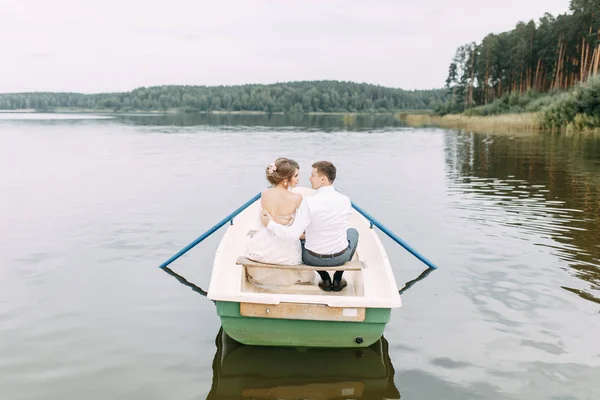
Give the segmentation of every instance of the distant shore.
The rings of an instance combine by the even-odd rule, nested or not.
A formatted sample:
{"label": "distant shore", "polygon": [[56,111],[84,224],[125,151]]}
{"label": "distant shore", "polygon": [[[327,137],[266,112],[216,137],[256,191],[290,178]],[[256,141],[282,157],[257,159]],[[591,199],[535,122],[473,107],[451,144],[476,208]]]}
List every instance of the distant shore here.
{"label": "distant shore", "polygon": [[[553,132],[543,127],[538,113],[524,113],[483,116],[472,116],[461,114],[449,114],[442,116],[436,114],[431,110],[402,110],[404,111],[386,112],[313,112],[298,114],[288,114],[296,117],[309,116],[338,116],[346,118],[351,118],[359,116],[388,116],[393,117],[411,127],[417,128],[428,127],[435,127],[485,133],[504,133],[511,134],[545,132]],[[173,115],[182,114],[191,115],[196,114],[225,116],[230,115],[251,116],[286,115],[282,112],[244,111],[224,111],[220,110],[210,111],[186,112],[176,109],[144,111],[140,110],[116,111],[108,109],[99,109],[55,108],[48,110],[20,109],[16,110],[0,110],[2,114],[17,113],[21,114],[30,113],[48,113],[79,114],[148,116]],[[600,129],[576,129],[572,127],[569,127],[554,131],[570,133],[589,133],[600,134]]]}
{"label": "distant shore", "polygon": [[[124,115],[128,114],[135,115],[156,115],[179,114],[203,114],[226,115],[287,115],[283,112],[272,112],[243,110],[241,111],[226,111],[220,110],[208,111],[186,112],[179,109],[157,110],[140,110],[116,111],[108,109],[88,109],[66,108],[55,108],[46,110],[25,109],[11,110],[0,110],[0,113],[56,113],[109,114]],[[400,111],[391,111],[387,112],[310,112],[295,114],[286,114],[295,116],[308,115],[340,116],[353,115],[386,115],[393,116],[397,115]],[[411,113],[413,112],[426,114],[431,113],[431,110],[410,110],[401,112],[406,113]]]}

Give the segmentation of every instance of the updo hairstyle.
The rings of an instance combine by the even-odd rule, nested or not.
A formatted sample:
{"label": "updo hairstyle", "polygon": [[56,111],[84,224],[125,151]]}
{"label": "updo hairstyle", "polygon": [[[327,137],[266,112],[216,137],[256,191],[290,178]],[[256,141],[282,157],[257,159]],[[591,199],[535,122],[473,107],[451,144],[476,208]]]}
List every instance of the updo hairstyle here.
{"label": "updo hairstyle", "polygon": [[272,163],[267,166],[265,171],[267,180],[274,186],[276,186],[280,183],[286,180],[290,180],[295,174],[297,169],[299,169],[299,164],[295,161],[291,159],[285,158],[278,158]]}

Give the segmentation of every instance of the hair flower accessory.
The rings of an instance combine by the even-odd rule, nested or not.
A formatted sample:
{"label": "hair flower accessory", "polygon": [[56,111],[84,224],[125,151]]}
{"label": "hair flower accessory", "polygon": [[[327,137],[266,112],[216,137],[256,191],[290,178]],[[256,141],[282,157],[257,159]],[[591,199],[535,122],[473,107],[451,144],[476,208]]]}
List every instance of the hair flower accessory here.
{"label": "hair flower accessory", "polygon": [[272,162],[267,166],[267,170],[269,174],[273,174],[277,170],[276,166],[274,162]]}

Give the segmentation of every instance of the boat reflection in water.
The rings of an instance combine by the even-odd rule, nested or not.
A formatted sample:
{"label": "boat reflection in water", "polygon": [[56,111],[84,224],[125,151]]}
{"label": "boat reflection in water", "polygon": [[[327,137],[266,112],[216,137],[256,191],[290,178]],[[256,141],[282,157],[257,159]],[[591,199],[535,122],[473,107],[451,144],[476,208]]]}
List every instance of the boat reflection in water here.
{"label": "boat reflection in water", "polygon": [[315,399],[319,400],[340,399],[399,399],[400,395],[394,383],[394,370],[388,352],[388,341],[383,337],[372,345],[365,348],[350,348],[338,349],[246,346],[235,341],[226,335],[221,329],[216,339],[217,350],[213,362],[213,382],[207,400],[250,398],[251,399]]}

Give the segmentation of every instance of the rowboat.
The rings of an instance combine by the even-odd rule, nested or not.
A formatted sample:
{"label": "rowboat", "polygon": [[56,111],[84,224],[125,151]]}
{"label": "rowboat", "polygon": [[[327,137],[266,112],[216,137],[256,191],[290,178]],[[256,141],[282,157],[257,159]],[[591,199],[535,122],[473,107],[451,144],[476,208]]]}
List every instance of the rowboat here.
{"label": "rowboat", "polygon": [[[256,197],[253,202],[243,208],[228,227],[221,240],[215,255],[207,297],[215,303],[223,331],[232,339],[242,344],[263,346],[326,347],[369,347],[382,337],[386,325],[390,320],[391,310],[402,306],[400,296],[387,254],[370,221],[353,208],[349,226],[359,231],[359,242],[354,258],[343,266],[325,269],[331,272],[342,269],[349,285],[340,292],[323,292],[316,283],[311,285],[303,284],[266,288],[255,285],[248,279],[247,267],[283,270],[291,268],[316,270],[316,268],[304,265],[288,266],[258,263],[243,257],[249,238],[261,228],[259,219],[260,201]],[[296,188],[295,191],[305,196],[313,195],[315,191],[308,188]]]}
{"label": "rowboat", "polygon": [[212,386],[206,400],[235,399],[268,399],[279,400],[314,399],[318,400],[339,399],[400,399],[400,394],[394,382],[395,371],[389,355],[387,340],[383,337],[369,347],[358,349],[347,348],[329,349],[313,348],[300,350],[288,347],[277,347],[245,346],[233,340],[220,329],[215,341],[216,350],[213,362],[213,373]]}

